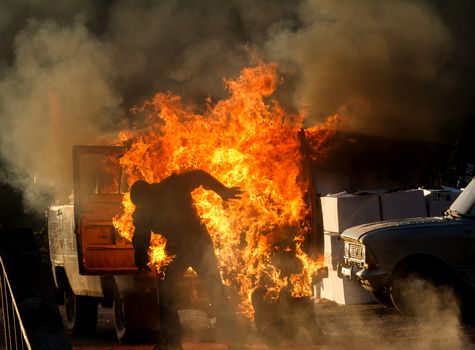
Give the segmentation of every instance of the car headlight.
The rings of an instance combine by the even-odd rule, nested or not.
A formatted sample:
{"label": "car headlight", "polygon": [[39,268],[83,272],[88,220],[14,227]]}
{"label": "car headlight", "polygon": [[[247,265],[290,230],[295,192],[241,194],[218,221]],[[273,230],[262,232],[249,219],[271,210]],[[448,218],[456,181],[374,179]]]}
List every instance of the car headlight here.
{"label": "car headlight", "polygon": [[359,243],[351,242],[345,242],[344,249],[344,257],[350,261],[363,262],[365,262],[366,258],[366,250],[364,245]]}

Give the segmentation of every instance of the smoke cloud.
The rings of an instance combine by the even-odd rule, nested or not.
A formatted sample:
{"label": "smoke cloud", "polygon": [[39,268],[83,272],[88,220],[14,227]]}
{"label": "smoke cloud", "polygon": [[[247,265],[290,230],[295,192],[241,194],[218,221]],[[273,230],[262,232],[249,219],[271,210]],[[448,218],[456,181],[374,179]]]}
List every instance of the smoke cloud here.
{"label": "smoke cloud", "polygon": [[317,305],[316,313],[327,339],[326,344],[321,349],[344,349],[348,348],[372,350],[380,349],[385,350],[394,350],[410,348],[415,350],[438,349],[455,349],[460,350],[470,348],[471,343],[464,331],[464,327],[460,320],[460,307],[451,290],[447,288],[421,288],[417,281],[411,280],[407,285],[407,297],[420,303],[422,294],[425,300],[417,306],[412,316],[402,315],[395,309],[383,308],[380,306],[364,305],[353,305],[342,307],[340,312],[337,306]]}
{"label": "smoke cloud", "polygon": [[[331,350],[336,349],[379,350],[400,350],[404,349],[425,350],[433,349],[442,350],[448,349],[461,350],[474,348],[468,334],[464,334],[464,327],[460,322],[460,311],[453,299],[441,300],[439,292],[434,291],[423,291],[426,298],[423,306],[415,316],[406,316],[393,309],[371,304],[342,306],[321,302],[313,307],[306,305],[305,311],[297,305],[292,305],[291,313],[280,304],[269,309],[269,314],[260,315],[270,323],[263,322],[270,328],[259,327],[245,319],[239,319],[237,331],[243,343],[250,348],[263,349],[312,349]],[[195,342],[220,341],[219,332],[215,324],[204,312],[196,310],[179,310],[186,340]],[[318,326],[308,327],[308,311],[313,312]],[[289,320],[294,328],[292,332],[288,332],[282,320]],[[299,323],[299,319],[307,321]],[[322,334],[316,328],[321,328]]]}
{"label": "smoke cloud", "polygon": [[115,74],[111,69],[109,47],[92,37],[81,23],[76,23],[69,27],[61,27],[50,21],[32,22],[15,38],[15,62],[5,74],[0,84],[0,106],[1,152],[7,166],[6,180],[18,188],[23,189],[26,204],[33,209],[44,210],[45,201],[50,200],[48,193],[65,196],[72,190],[72,145],[92,142],[106,130],[120,115],[120,107],[121,98],[113,89],[110,79]]}
{"label": "smoke cloud", "polygon": [[367,133],[433,139],[450,130],[473,108],[473,100],[467,91],[474,74],[471,64],[474,48],[469,42],[473,22],[470,13],[473,6],[469,0],[449,4],[440,0],[413,1],[365,0],[357,2],[338,0],[265,1],[239,0],[223,2],[218,0],[114,1],[7,1],[2,4],[0,17],[0,154],[4,166],[3,179],[23,191],[29,208],[44,208],[49,198],[67,195],[71,189],[71,145],[81,143],[98,143],[97,137],[113,133],[130,123],[129,109],[159,91],[171,91],[184,97],[185,101],[200,105],[208,95],[214,100],[224,97],[223,78],[236,76],[242,67],[252,64],[254,55],[278,64],[284,78],[279,90],[279,98],[289,109],[306,112],[309,124],[320,121],[328,114],[342,111],[347,117],[347,123],[352,130]]}
{"label": "smoke cloud", "polygon": [[325,116],[338,111],[348,115],[352,128],[374,134],[409,132],[416,130],[414,136],[425,136],[434,131],[430,126],[438,117],[447,117],[448,105],[441,101],[453,87],[455,77],[449,72],[442,71],[448,61],[453,43],[449,30],[428,6],[420,2],[390,1],[368,1],[359,2],[325,1],[308,1],[303,3],[300,9],[300,17],[305,25],[298,31],[281,30],[266,46],[277,59],[299,68],[301,78],[294,95],[295,103],[307,107],[311,121],[320,120]]}

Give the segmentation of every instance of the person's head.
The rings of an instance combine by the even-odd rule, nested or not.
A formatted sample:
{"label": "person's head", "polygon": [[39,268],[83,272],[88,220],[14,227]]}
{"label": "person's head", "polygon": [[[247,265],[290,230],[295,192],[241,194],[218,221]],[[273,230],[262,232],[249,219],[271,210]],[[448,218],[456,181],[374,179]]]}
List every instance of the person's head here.
{"label": "person's head", "polygon": [[130,191],[130,197],[133,204],[137,206],[145,200],[150,190],[150,184],[145,181],[141,180],[138,180],[131,186]]}

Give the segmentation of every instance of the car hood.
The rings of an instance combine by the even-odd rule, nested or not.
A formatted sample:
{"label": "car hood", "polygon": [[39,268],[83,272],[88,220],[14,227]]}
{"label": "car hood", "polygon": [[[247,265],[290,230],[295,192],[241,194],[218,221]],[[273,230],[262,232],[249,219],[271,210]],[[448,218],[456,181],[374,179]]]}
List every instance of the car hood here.
{"label": "car hood", "polygon": [[349,228],[343,232],[341,236],[353,240],[359,240],[365,235],[371,232],[378,230],[383,230],[395,227],[406,226],[415,226],[423,224],[425,225],[433,223],[434,225],[443,224],[447,223],[448,219],[441,217],[419,217],[417,218],[412,218],[393,220],[383,221],[371,223],[364,224],[356,226]]}

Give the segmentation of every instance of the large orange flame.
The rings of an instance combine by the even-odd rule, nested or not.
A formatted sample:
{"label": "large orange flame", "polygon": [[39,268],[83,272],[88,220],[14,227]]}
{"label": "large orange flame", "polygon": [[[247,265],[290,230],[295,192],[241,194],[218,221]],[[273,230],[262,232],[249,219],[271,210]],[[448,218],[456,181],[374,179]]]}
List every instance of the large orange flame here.
{"label": "large orange flame", "polygon": [[[261,64],[255,67],[244,69],[236,80],[224,81],[231,97],[214,104],[208,101],[206,111],[201,114],[195,113],[190,107],[184,106],[180,97],[167,93],[159,93],[137,110],[148,114],[146,131],[131,133],[124,137],[132,140],[130,147],[121,160],[130,184],[140,178],[150,182],[157,182],[175,172],[179,173],[191,169],[203,169],[228,186],[240,186],[244,191],[242,198],[225,203],[213,192],[199,188],[193,192],[194,203],[198,214],[212,236],[219,262],[223,284],[235,286],[238,290],[243,311],[252,317],[250,294],[256,286],[265,286],[275,296],[283,286],[291,285],[293,296],[309,295],[312,275],[322,264],[322,259],[312,260],[304,251],[302,245],[309,230],[305,222],[309,210],[303,198],[308,185],[301,175],[302,155],[298,133],[303,125],[303,115],[286,113],[277,101],[270,99],[277,86],[276,66],[272,64]],[[134,229],[131,218],[134,208],[129,196],[124,195],[124,213],[113,221],[122,236],[131,239]],[[274,257],[280,248],[298,259],[298,270],[285,275]],[[152,250],[152,263],[160,270],[173,259],[164,250],[165,241],[162,237]],[[322,137],[321,128],[317,127],[309,130],[307,134]],[[310,143],[317,155],[323,141]]]}

